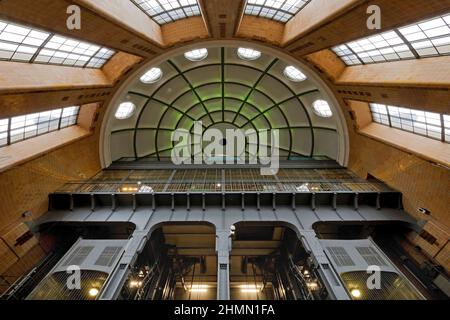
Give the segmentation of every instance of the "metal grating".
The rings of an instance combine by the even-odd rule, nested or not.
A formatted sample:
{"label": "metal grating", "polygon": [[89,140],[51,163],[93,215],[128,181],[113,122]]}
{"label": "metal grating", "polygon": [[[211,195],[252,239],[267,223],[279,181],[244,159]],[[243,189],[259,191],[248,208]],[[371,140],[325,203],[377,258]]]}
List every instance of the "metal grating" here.
{"label": "metal grating", "polygon": [[391,272],[381,272],[381,289],[377,290],[370,290],[367,286],[367,281],[371,274],[364,271],[358,271],[356,272],[350,272],[341,274],[342,279],[348,292],[356,289],[360,291],[361,295],[359,300],[419,300],[423,299],[420,294],[407,280],[395,273]]}
{"label": "metal grating", "polygon": [[344,247],[326,247],[327,250],[330,254],[337,266],[341,267],[346,266],[346,267],[351,266],[355,266],[354,262],[351,258]]}
{"label": "metal grating", "polygon": [[356,247],[356,249],[369,266],[387,266],[387,264],[385,261],[376,250],[372,247]]}
{"label": "metal grating", "polygon": [[62,266],[73,266],[71,265],[79,266],[83,264],[83,263],[95,247],[91,246],[80,246],[75,249],[65,261]]}
{"label": "metal grating", "polygon": [[98,258],[95,263],[95,265],[109,267],[111,267],[116,260],[119,254],[123,248],[121,247],[115,247],[109,246],[111,247],[106,247]]}
{"label": "metal grating", "polygon": [[144,170],[110,170],[104,171],[88,181],[68,183],[56,191],[60,193],[82,193],[103,192],[136,193],[171,192],[287,192],[291,193],[352,192],[388,192],[392,190],[382,183],[366,181],[355,176],[347,170],[343,169],[280,169],[278,176],[261,176],[259,169],[222,169]]}
{"label": "metal grating", "polygon": [[81,270],[81,288],[80,290],[68,288],[67,284],[71,275],[70,273],[60,272],[55,273],[49,276],[40,283],[27,298],[27,300],[95,300],[98,296],[93,297],[88,292],[93,288],[97,288],[100,292],[109,274],[103,272],[87,270]]}

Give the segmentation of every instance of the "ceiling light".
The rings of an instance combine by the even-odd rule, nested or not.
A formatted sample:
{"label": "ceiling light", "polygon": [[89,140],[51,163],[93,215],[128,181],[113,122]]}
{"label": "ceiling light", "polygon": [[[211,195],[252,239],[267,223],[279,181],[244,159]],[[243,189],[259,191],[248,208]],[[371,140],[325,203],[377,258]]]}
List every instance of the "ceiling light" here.
{"label": "ceiling light", "polygon": [[284,74],[290,81],[297,82],[301,82],[307,79],[307,77],[298,69],[293,66],[289,66],[284,69]]}
{"label": "ceiling light", "polygon": [[321,117],[328,118],[332,117],[334,115],[333,114],[329,105],[327,101],[323,100],[317,100],[313,103],[313,107],[316,114]]}
{"label": "ceiling light", "polygon": [[130,281],[129,283],[129,287],[132,288],[138,288],[142,286],[142,281]]}
{"label": "ceiling light", "polygon": [[260,291],[260,290],[259,286],[255,285],[243,285],[241,286],[240,286],[242,294],[243,293],[256,293]]}
{"label": "ceiling light", "polygon": [[91,288],[89,291],[89,296],[92,297],[96,297],[99,293],[99,289],[95,288]]}
{"label": "ceiling light", "polygon": [[204,48],[200,49],[197,49],[187,52],[184,54],[185,58],[191,61],[196,62],[201,61],[207,58],[208,56],[208,50]]}
{"label": "ceiling light", "polygon": [[310,290],[317,290],[318,288],[318,283],[316,282],[309,282],[308,281],[307,286]]}
{"label": "ceiling light", "polygon": [[123,120],[130,118],[135,112],[136,108],[136,106],[134,103],[130,102],[123,102],[125,103],[121,103],[118,108],[115,115],[116,119]]}
{"label": "ceiling light", "polygon": [[261,56],[262,55],[261,52],[250,48],[239,48],[237,51],[237,53],[238,57],[244,60],[252,61],[255,60],[259,59]]}
{"label": "ceiling light", "polygon": [[192,285],[190,289],[189,290],[190,292],[199,293],[206,293],[208,290],[209,286],[207,285]]}
{"label": "ceiling light", "polygon": [[162,79],[163,74],[162,70],[159,68],[157,68],[155,67],[146,72],[139,80],[145,84],[152,84],[157,82]]}
{"label": "ceiling light", "polygon": [[355,298],[357,299],[361,297],[361,292],[360,290],[355,288],[356,289],[352,289],[351,291],[351,295]]}

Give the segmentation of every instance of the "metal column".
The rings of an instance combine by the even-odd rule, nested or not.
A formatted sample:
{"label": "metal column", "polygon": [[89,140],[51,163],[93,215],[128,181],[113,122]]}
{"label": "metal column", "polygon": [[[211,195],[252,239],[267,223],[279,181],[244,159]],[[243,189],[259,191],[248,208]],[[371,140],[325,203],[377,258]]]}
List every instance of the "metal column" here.
{"label": "metal column", "polygon": [[119,296],[123,286],[129,276],[130,268],[134,263],[139,255],[142,251],[147,241],[148,237],[148,231],[135,231],[130,239],[120,260],[110,277],[107,281],[101,293],[100,300],[116,300]]}
{"label": "metal column", "polygon": [[231,243],[230,230],[222,231],[224,230],[217,230],[216,235],[216,249],[218,260],[217,286],[217,300],[230,300],[230,260],[230,253],[232,245]]}
{"label": "metal column", "polygon": [[337,300],[350,300],[349,296],[341,282],[332,265],[328,259],[320,242],[318,239],[314,230],[300,230],[301,240],[304,246],[309,252],[314,261],[316,267],[318,272],[332,299]]}

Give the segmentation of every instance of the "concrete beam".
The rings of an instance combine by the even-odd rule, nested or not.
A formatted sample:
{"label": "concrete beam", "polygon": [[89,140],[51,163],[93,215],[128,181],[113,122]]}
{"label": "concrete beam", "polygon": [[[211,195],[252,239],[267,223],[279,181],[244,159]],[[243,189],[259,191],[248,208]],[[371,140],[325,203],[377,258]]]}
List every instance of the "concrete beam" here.
{"label": "concrete beam", "polygon": [[323,74],[333,83],[336,93],[344,99],[361,101],[408,107],[439,113],[448,113],[448,103],[450,96],[450,57],[447,56],[380,63],[348,67],[331,50],[323,50],[306,56],[306,59],[310,65]]}
{"label": "concrete beam", "polygon": [[246,1],[242,0],[200,0],[199,3],[201,7],[204,19],[211,36],[215,38],[232,38],[235,34],[241,22]]}

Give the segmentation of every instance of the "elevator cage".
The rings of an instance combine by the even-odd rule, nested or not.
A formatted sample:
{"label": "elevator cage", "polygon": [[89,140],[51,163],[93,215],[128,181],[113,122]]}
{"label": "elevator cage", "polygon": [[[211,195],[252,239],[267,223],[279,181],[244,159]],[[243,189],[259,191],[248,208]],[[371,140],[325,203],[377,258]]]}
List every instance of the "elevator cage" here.
{"label": "elevator cage", "polygon": [[420,300],[425,299],[421,294],[403,274],[378,247],[371,238],[362,240],[322,240],[320,241],[327,255],[351,298],[355,300]]}
{"label": "elevator cage", "polygon": [[79,239],[64,256],[44,279],[36,287],[27,298],[29,300],[95,300],[99,297],[106,282],[112,273],[124,251],[125,246],[129,242],[126,240],[103,240]]}

